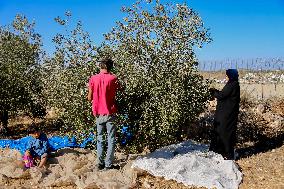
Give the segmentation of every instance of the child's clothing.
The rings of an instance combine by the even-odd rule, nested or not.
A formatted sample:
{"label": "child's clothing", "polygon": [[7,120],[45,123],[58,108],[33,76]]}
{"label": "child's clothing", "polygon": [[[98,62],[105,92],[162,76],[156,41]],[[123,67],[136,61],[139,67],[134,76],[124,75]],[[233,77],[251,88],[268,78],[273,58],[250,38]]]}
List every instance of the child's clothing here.
{"label": "child's clothing", "polygon": [[32,157],[33,156],[28,155],[24,155],[23,158],[24,163],[25,167],[25,168],[29,168],[34,166],[34,161]]}
{"label": "child's clothing", "polygon": [[47,136],[43,133],[41,133],[39,137],[40,138],[36,138],[32,137],[31,141],[28,143],[27,150],[29,150],[33,158],[38,158],[42,159],[42,158],[47,156],[48,148],[48,140]]}

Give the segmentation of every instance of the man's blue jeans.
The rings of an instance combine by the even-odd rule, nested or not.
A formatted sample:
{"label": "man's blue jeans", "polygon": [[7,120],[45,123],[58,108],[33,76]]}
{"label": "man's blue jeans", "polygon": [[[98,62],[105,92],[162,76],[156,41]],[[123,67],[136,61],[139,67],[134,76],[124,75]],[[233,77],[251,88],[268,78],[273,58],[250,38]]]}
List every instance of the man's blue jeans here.
{"label": "man's blue jeans", "polygon": [[[97,133],[97,162],[102,165],[105,164],[106,167],[110,167],[112,164],[114,159],[115,143],[116,143],[115,138],[116,132],[116,128],[113,124],[114,116],[112,115],[101,115],[96,117]],[[104,143],[105,141],[104,136],[104,132],[105,128],[107,131],[107,137],[108,143],[106,157],[104,162],[104,158],[103,160],[104,153]]]}

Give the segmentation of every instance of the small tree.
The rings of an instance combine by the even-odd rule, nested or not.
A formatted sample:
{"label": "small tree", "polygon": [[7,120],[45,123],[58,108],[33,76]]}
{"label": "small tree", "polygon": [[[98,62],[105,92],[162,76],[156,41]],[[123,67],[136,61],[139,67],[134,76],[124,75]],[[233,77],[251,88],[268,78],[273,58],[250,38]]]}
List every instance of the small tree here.
{"label": "small tree", "polygon": [[0,87],[0,111],[16,111],[21,110],[31,112],[33,108],[42,101],[41,91],[42,87],[40,80],[40,62],[42,53],[40,35],[34,32],[34,27],[35,23],[29,23],[26,17],[19,15],[17,15],[12,25],[0,28],[0,80],[1,78]]}
{"label": "small tree", "polygon": [[182,138],[181,134],[182,130],[191,121],[195,119],[200,112],[204,110],[208,95],[208,85],[197,72],[197,61],[194,51],[194,47],[196,46],[201,48],[203,44],[211,40],[208,34],[208,30],[204,28],[202,21],[198,14],[184,4],[174,6],[169,4],[164,5],[157,1],[142,3],[145,1],[139,1],[131,7],[123,7],[121,10],[127,14],[123,21],[119,21],[109,34],[105,35],[107,49],[112,49],[111,53],[116,63],[117,61],[116,70],[118,77],[125,81],[126,88],[125,95],[119,98],[121,112],[128,115],[127,121],[136,138],[132,146],[136,150],[148,147],[152,150],[160,146],[172,143]]}

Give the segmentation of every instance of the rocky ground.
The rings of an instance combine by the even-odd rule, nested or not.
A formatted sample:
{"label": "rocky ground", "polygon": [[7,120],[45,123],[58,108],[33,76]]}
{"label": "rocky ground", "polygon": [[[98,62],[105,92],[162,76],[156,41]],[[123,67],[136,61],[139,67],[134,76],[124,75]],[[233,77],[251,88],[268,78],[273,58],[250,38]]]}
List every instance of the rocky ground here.
{"label": "rocky ground", "polygon": [[[254,188],[272,188],[280,189],[284,188],[284,146],[283,141],[284,137],[284,99],[270,100],[263,102],[253,102],[248,99],[243,98],[239,120],[237,152],[239,153],[239,158],[236,162],[244,175],[243,180],[240,186],[241,189]],[[130,157],[120,154],[118,161],[123,168],[119,171],[115,171],[108,173],[101,173],[98,177],[102,176],[105,178],[121,178],[115,183],[111,183],[114,185],[109,185],[110,188],[123,188],[119,183],[127,174],[127,188],[138,188],[176,189],[197,188],[193,186],[189,187],[172,180],[169,181],[159,177],[155,177],[143,171],[139,171],[129,172],[131,162],[135,156]],[[189,127],[190,133],[188,133],[188,138],[208,142],[208,136],[207,132],[210,128],[210,120],[212,120],[212,109],[214,109],[214,101],[210,109],[203,114],[197,122]],[[29,176],[19,178],[1,177],[0,178],[0,188],[43,188],[33,183],[34,177]],[[25,135],[23,123],[21,128],[18,124],[24,122],[24,120],[19,119],[12,122],[11,127],[12,133],[14,134],[13,138],[21,137]],[[47,187],[48,188],[79,188],[73,184],[64,183]],[[106,188],[106,180],[101,179],[99,184],[90,185],[86,188]],[[55,157],[64,165],[64,152]],[[48,128],[46,131],[50,133],[56,133],[56,128]],[[87,165],[87,159],[93,159],[89,154],[87,157],[82,157]],[[5,151],[1,154],[7,154]]]}
{"label": "rocky ground", "polygon": [[[240,189],[244,189],[267,188],[278,189],[284,188],[284,146],[262,153],[257,154],[244,158],[240,159],[236,161],[244,175],[242,184],[240,185]],[[146,189],[150,189],[154,188],[159,189],[195,189],[195,186],[189,187],[175,181],[171,180],[166,180],[160,177],[155,177],[147,173],[142,171],[138,171],[137,175],[131,184],[128,185],[128,187],[133,189],[137,188]],[[1,184],[0,188],[43,188],[34,184],[32,178],[28,177],[24,178],[15,179],[4,177],[0,177]],[[45,188],[63,188],[68,189],[79,188],[73,184],[63,183],[65,184],[60,184]],[[118,177],[122,174],[124,169],[120,171],[116,171],[105,173],[105,177],[110,176],[114,177]],[[91,185],[86,188],[104,188],[104,185]],[[112,185],[111,189],[112,188],[121,188],[118,186]]]}
{"label": "rocky ground", "polygon": [[[236,162],[240,167],[240,169],[244,175],[242,184],[240,186],[241,189],[261,189],[263,188],[280,189],[284,188],[284,124],[284,99],[271,99],[264,101],[258,101],[252,100],[248,94],[243,94],[240,111],[238,130],[238,135],[237,152],[239,153],[239,157]],[[210,130],[210,125],[216,104],[213,100],[210,105],[207,112],[201,115],[198,121],[190,126],[187,132],[190,138],[208,143],[208,130]],[[194,189],[197,187],[188,187],[174,181],[166,181],[166,179],[154,177],[148,174],[142,174],[138,176],[137,183],[137,188],[143,188],[172,189],[179,188],[183,189],[187,188]]]}

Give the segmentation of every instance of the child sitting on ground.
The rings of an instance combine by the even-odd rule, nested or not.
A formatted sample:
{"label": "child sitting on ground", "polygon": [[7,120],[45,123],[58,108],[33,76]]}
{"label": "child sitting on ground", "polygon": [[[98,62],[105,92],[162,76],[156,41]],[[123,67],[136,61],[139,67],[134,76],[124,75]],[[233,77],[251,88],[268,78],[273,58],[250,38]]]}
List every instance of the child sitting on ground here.
{"label": "child sitting on ground", "polygon": [[40,132],[39,128],[37,126],[33,125],[32,124],[28,130],[30,136],[32,136],[32,138],[29,142],[27,146],[27,149],[23,158],[26,168],[28,168],[34,165],[34,164],[38,165],[39,168],[43,168],[45,165],[47,160],[48,152],[48,139],[46,135],[46,134]]}

